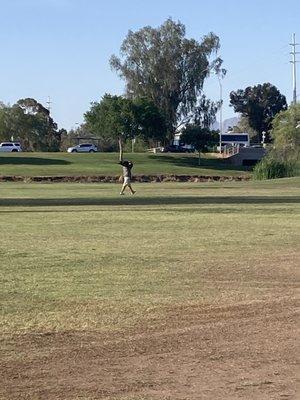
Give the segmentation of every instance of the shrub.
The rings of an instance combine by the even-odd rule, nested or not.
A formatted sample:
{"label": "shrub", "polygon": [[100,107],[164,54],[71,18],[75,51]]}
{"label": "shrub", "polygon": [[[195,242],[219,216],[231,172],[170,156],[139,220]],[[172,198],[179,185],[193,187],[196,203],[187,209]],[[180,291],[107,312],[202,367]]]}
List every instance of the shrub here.
{"label": "shrub", "polygon": [[291,162],[285,161],[279,161],[269,157],[264,157],[254,168],[253,173],[253,177],[255,180],[274,179],[279,178],[290,177],[294,175],[295,164]]}

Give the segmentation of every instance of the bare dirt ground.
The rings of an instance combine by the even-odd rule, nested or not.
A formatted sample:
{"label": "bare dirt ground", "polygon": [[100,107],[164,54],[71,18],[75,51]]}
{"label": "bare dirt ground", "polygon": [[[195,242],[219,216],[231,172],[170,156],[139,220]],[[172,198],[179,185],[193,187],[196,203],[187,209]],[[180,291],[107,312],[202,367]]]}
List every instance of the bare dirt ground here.
{"label": "bare dirt ground", "polygon": [[[6,343],[6,357],[0,363],[0,399],[56,399],[67,399],[198,399],[223,400],[244,399],[259,400],[282,399],[300,399],[296,386],[297,364],[297,348],[296,344],[297,332],[296,299],[285,297],[274,300],[260,301],[225,307],[210,307],[196,306],[176,307],[165,310],[163,319],[153,321],[130,330],[105,334],[94,332],[76,332],[33,334],[18,335],[2,338]],[[20,357],[9,358],[9,348]]]}

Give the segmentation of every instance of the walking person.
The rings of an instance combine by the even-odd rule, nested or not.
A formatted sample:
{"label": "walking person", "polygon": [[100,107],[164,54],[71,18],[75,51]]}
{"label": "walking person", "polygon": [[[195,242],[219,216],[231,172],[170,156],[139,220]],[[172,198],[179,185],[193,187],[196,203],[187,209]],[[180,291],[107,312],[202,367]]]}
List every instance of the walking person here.
{"label": "walking person", "polygon": [[130,161],[123,161],[123,155],[121,150],[120,152],[119,163],[122,167],[123,171],[123,185],[121,190],[120,195],[124,195],[124,190],[125,192],[126,187],[128,187],[132,195],[136,194],[131,185],[132,176],[132,172],[131,171],[133,167],[133,163]]}

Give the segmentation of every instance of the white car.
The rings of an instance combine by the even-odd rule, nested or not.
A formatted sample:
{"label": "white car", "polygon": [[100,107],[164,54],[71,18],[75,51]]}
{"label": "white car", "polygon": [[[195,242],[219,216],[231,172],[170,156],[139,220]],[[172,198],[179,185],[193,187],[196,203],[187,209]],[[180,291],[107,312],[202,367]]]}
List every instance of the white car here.
{"label": "white car", "polygon": [[93,144],[88,144],[84,143],[86,144],[81,144],[71,147],[70,146],[67,150],[68,153],[75,153],[79,152],[86,153],[93,153],[98,151],[97,146],[96,146]]}
{"label": "white car", "polygon": [[4,142],[0,143],[0,152],[21,152],[22,150],[20,144],[21,143],[11,142]]}

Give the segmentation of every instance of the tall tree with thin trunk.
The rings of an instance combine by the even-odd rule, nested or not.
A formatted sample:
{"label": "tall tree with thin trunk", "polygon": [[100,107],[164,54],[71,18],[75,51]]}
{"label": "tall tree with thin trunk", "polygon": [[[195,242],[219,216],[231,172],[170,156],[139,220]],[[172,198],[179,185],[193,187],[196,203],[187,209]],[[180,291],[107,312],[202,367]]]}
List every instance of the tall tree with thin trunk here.
{"label": "tall tree with thin trunk", "polygon": [[220,45],[219,38],[214,33],[210,33],[199,42],[194,39],[187,39],[184,25],[180,22],[175,22],[170,18],[157,28],[147,26],[136,32],[130,31],[121,46],[121,59],[114,55],[110,59],[111,68],[118,72],[119,76],[125,80],[127,97],[141,97],[151,99],[163,114],[166,122],[170,138],[183,119],[188,121],[194,110],[198,99],[202,92],[204,80],[213,70],[219,73],[225,72],[221,69],[222,60],[217,57],[210,62],[211,56],[218,51]]}

